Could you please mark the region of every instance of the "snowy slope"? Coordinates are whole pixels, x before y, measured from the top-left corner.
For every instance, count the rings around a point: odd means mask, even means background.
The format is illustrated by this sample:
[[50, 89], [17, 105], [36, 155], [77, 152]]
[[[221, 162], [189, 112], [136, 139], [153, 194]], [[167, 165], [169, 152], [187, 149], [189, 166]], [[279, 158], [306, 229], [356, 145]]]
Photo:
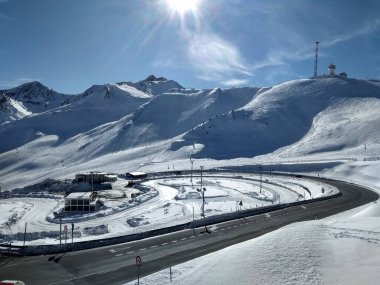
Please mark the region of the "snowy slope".
[[58, 136], [59, 140], [63, 141], [80, 133], [85, 132], [106, 123], [117, 120], [126, 115], [134, 111], [137, 107], [151, 99], [151, 96], [140, 91], [132, 87], [126, 88], [120, 88], [116, 85], [95, 85], [88, 89], [78, 97], [75, 101], [70, 104], [41, 113], [34, 114], [22, 120], [15, 121], [9, 124], [0, 127], [0, 136], [8, 138], [0, 147], [0, 152], [7, 151], [21, 146], [38, 138], [42, 135], [54, 135]]
[[0, 94], [0, 124], [15, 120], [20, 119], [31, 114], [31, 112], [26, 109], [22, 103], [11, 98], [4, 94]]
[[[202, 122], [210, 119], [211, 117], [223, 114], [229, 110], [244, 106], [257, 92], [257, 88], [244, 88], [223, 91], [219, 89], [198, 91], [192, 91], [195, 93], [169, 93], [161, 94], [139, 108], [132, 114], [123, 118], [118, 121], [90, 131], [76, 137], [76, 141], [83, 142], [87, 149], [93, 155], [102, 155], [127, 149], [132, 147], [145, 146], [157, 142], [173, 138], [188, 130]], [[91, 142], [87, 139], [83, 138], [91, 138]]]
[[[304, 138], [307, 142], [294, 145], [289, 154], [321, 152], [333, 149], [340, 149], [356, 147], [364, 143], [375, 139], [380, 125], [380, 117], [377, 112], [380, 100], [380, 84], [376, 82], [352, 79], [343, 80], [334, 78], [320, 79], [294, 80], [274, 87], [262, 93], [242, 108], [212, 119], [184, 135], [182, 142], [173, 144], [172, 150], [195, 144], [201, 144], [205, 147], [195, 155], [199, 158], [210, 158], [221, 159], [241, 157], [252, 157], [273, 152], [279, 149], [296, 143]], [[326, 128], [339, 129], [335, 136]], [[324, 139], [331, 137], [326, 148]], [[308, 149], [312, 141], [314, 149]], [[342, 134], [346, 134], [346, 138], [342, 138]], [[325, 126], [326, 122], [330, 126]]]

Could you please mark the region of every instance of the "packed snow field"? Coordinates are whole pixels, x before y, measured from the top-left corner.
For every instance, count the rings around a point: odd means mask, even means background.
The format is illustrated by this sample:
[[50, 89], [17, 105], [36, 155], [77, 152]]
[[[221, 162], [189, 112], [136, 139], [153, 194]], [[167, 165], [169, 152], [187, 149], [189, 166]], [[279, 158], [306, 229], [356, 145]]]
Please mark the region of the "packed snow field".
[[[92, 86], [81, 94], [70, 96], [56, 92], [36, 82], [0, 92], [0, 170], [2, 195], [16, 188], [32, 190], [24, 187], [49, 179], [72, 179], [77, 172], [99, 170], [117, 173], [139, 170], [147, 172], [189, 170], [191, 160], [197, 170], [203, 165], [206, 169], [227, 168], [237, 170], [257, 170], [260, 164], [265, 171], [292, 172], [339, 179], [367, 186], [378, 192], [380, 188], [380, 81], [332, 78], [295, 80], [271, 87], [198, 90], [184, 88], [175, 81], [151, 76], [141, 82], [126, 82]], [[380, 206], [376, 201], [368, 205], [323, 220], [293, 224], [259, 238], [239, 244], [175, 267], [173, 276], [175, 284], [253, 284], [376, 284], [380, 276], [379, 224]], [[153, 189], [131, 203], [131, 193], [126, 192], [127, 197], [123, 199], [121, 191], [126, 189], [122, 184], [106, 194], [109, 200], [98, 216], [82, 218], [73, 216], [66, 223], [75, 222], [75, 239], [80, 240], [124, 234], [191, 220], [194, 206], [194, 216], [200, 218], [202, 200], [194, 189], [189, 177], [178, 177], [174, 179], [151, 180], [145, 183]], [[216, 177], [205, 177], [206, 215], [237, 211], [240, 200], [245, 208], [318, 196], [326, 186], [304, 180], [264, 177], [261, 196], [258, 173], [246, 179], [235, 179]], [[1, 200], [0, 217], [2, 239], [23, 240], [16, 233], [23, 232], [26, 223], [30, 243], [56, 243], [59, 227], [51, 220], [53, 213], [62, 203], [60, 196], [55, 192], [46, 194], [46, 199], [36, 195]], [[142, 284], [168, 284], [168, 271], [163, 271], [143, 279]], [[198, 177], [192, 180], [196, 189], [200, 182]]]
[[[83, 213], [68, 213], [60, 218], [55, 218], [52, 213], [64, 208], [64, 195], [54, 195], [55, 199], [33, 197], [33, 192], [28, 192], [28, 198], [12, 198], [0, 200], [0, 242], [11, 242], [15, 245], [23, 244], [25, 225], [27, 223], [27, 233], [26, 244], [60, 244], [60, 238], [59, 229], [61, 220], [63, 226], [70, 226], [71, 222], [75, 224], [73, 240], [78, 241], [117, 236], [140, 232], [180, 224], [202, 218], [202, 194], [197, 191], [201, 186], [206, 189], [205, 196], [205, 215], [208, 216], [281, 203], [287, 203], [302, 200], [306, 200], [335, 194], [339, 191], [330, 185], [305, 179], [286, 177], [277, 177], [266, 174], [262, 175], [254, 174], [225, 174], [202, 176], [202, 182], [199, 176], [188, 176], [157, 179], [138, 184], [151, 190], [141, 194], [138, 189], [131, 187], [124, 187], [129, 182], [123, 179], [113, 183], [113, 189], [109, 190], [98, 191], [98, 196], [104, 198], [104, 206], [95, 212]], [[61, 239], [66, 239], [67, 235], [62, 235]], [[68, 237], [71, 241], [71, 232]]]

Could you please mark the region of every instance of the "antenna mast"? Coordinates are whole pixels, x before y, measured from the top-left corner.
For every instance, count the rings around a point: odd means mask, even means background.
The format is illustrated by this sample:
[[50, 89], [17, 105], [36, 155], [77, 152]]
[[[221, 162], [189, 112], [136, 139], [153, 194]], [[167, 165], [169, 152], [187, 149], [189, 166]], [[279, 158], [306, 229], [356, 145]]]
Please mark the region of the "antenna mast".
[[317, 41], [316, 43], [315, 52], [315, 57], [314, 72], [314, 77], [317, 77], [318, 60], [318, 46], [320, 42]]

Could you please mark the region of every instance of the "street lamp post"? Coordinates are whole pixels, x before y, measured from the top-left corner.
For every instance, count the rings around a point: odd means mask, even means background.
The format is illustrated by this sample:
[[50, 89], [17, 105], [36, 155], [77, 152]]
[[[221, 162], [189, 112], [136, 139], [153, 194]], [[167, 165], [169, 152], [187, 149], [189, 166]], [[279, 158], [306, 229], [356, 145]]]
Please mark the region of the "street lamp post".
[[197, 191], [202, 193], [202, 216], [205, 217], [205, 212], [204, 214], [205, 206], [205, 200], [204, 193], [206, 190], [205, 186], [204, 188], [203, 185], [203, 172], [204, 166], [200, 166], [201, 170], [201, 185], [200, 189], [197, 189]]
[[206, 188], [204, 187], [200, 189], [197, 189], [197, 191], [202, 193], [202, 216], [205, 217], [205, 198], [204, 194], [206, 190]]
[[202, 189], [203, 175], [203, 170], [204, 166], [200, 166], [201, 172], [201, 189]]
[[94, 179], [93, 172], [91, 172], [92, 182], [92, 192], [94, 192]]
[[194, 161], [190, 156], [191, 168], [191, 180], [190, 178], [191, 182], [192, 183], [193, 169], [193, 165]]
[[259, 168], [260, 172], [260, 193], [262, 193], [262, 167], [260, 164]]

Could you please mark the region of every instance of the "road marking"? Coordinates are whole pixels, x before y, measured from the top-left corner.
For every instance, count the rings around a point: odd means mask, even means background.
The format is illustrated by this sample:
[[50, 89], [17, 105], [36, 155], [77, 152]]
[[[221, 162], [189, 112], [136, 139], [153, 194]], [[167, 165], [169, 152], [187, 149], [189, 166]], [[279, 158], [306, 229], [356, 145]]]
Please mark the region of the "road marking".
[[127, 255], [130, 254], [134, 253], [134, 251], [130, 251], [126, 253]]
[[222, 231], [223, 231], [226, 229], [224, 228], [219, 229]]
[[156, 245], [152, 246], [149, 248], [156, 248], [158, 246]]
[[146, 250], [146, 248], [142, 248], [142, 249], [139, 250], [142, 251]]
[[181, 241], [188, 239], [185, 237], [186, 238], [182, 238]]
[[194, 238], [196, 236], [190, 236], [190, 238]]
[[162, 243], [161, 245], [163, 246], [169, 244], [167, 243]]
[[117, 254], [115, 255], [116, 257], [123, 256], [122, 252], [121, 254]]
[[306, 209], [306, 207], [302, 205], [300, 206], [302, 209]]
[[172, 243], [174, 243], [178, 242], [178, 240], [173, 240]]
[[131, 248], [129, 247], [123, 247], [125, 248], [114, 249], [108, 250], [112, 253], [114, 253], [125, 250]]

